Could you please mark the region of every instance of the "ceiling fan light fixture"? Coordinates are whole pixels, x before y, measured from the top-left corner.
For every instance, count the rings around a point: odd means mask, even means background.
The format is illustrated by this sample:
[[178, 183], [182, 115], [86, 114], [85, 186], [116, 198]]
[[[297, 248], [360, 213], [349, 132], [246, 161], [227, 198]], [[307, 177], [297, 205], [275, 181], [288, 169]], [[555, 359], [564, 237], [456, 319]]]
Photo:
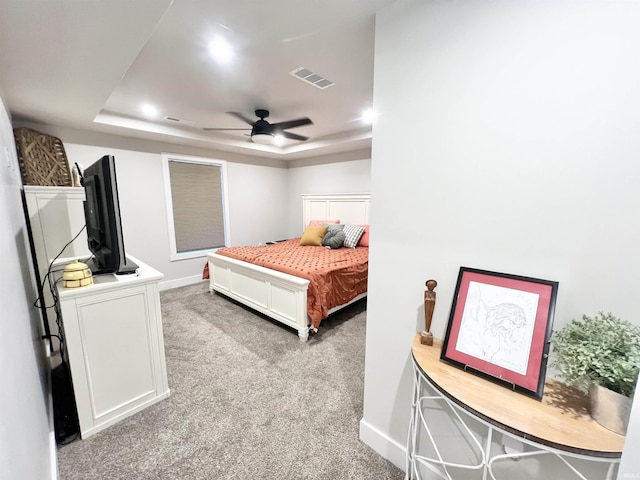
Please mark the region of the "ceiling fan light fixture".
[[274, 137], [272, 133], [264, 132], [256, 132], [251, 135], [251, 141], [254, 143], [266, 145], [272, 145], [274, 142]]

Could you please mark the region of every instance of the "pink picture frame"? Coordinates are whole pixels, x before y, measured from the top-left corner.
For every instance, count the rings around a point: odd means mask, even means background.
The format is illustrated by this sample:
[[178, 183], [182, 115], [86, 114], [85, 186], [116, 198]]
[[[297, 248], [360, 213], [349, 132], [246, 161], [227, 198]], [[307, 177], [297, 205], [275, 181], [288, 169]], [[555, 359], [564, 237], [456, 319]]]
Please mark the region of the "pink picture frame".
[[465, 267], [461, 267], [459, 273], [448, 324], [441, 353], [441, 360], [538, 399], [542, 399], [546, 370], [546, 366], [558, 287], [558, 282]]

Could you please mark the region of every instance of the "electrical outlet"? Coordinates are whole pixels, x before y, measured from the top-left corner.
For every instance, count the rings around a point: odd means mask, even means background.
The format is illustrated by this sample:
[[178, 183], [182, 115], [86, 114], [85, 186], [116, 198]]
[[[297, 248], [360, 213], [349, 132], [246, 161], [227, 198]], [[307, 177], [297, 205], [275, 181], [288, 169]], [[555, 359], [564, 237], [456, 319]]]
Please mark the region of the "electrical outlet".
[[22, 182], [21, 176], [17, 167], [17, 162], [13, 161], [11, 153], [9, 149], [6, 145], [2, 145], [2, 153], [0, 154], [3, 158], [6, 165], [9, 170], [8, 178], [10, 182], [15, 182], [15, 184], [20, 185]]

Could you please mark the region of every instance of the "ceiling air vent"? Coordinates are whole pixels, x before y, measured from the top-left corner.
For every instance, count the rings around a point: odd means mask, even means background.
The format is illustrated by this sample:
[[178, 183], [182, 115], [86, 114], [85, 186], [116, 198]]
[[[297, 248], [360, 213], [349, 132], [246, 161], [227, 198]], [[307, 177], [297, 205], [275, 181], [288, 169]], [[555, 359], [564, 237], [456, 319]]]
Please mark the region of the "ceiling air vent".
[[297, 78], [318, 88], [323, 89], [327, 88], [334, 85], [333, 82], [303, 67], [300, 67], [288, 73]]
[[193, 121], [186, 120], [175, 117], [169, 116], [165, 116], [165, 120], [169, 121], [173, 123], [178, 123], [184, 125], [194, 126], [196, 123]]

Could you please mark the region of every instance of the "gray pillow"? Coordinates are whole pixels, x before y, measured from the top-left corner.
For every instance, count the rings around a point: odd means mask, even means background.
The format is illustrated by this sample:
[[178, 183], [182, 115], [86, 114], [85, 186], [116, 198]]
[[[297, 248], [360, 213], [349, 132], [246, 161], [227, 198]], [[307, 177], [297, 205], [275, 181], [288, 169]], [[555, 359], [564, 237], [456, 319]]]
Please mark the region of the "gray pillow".
[[345, 226], [345, 224], [323, 224], [323, 225], [328, 227], [328, 231], [335, 230], [343, 230]]
[[342, 228], [329, 228], [322, 241], [322, 245], [333, 249], [341, 248], [343, 246], [346, 236]]

